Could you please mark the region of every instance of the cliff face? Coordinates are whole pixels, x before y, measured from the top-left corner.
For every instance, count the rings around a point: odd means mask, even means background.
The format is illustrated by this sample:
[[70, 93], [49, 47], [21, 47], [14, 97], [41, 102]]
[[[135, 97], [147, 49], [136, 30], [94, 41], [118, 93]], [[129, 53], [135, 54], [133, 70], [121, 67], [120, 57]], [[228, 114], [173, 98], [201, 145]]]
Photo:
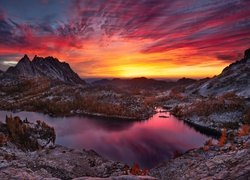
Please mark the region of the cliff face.
[[227, 67], [223, 69], [222, 73], [210, 79], [205, 80], [201, 80], [196, 83], [193, 84], [187, 88], [188, 92], [190, 92], [194, 94], [209, 95], [220, 95], [229, 92], [236, 93], [236, 94], [241, 96], [250, 97], [250, 49], [247, 49], [244, 54], [244, 58], [241, 60], [231, 64]]
[[68, 83], [81, 84], [85, 84], [85, 81], [80, 78], [71, 68], [68, 63], [62, 62], [61, 62], [57, 59], [50, 56], [45, 58], [35, 56], [32, 62], [26, 54], [18, 63], [15, 67], [11, 67], [7, 69], [6, 73], [12, 74], [18, 76], [26, 77], [31, 78], [39, 78], [44, 77], [48, 78], [57, 79]]

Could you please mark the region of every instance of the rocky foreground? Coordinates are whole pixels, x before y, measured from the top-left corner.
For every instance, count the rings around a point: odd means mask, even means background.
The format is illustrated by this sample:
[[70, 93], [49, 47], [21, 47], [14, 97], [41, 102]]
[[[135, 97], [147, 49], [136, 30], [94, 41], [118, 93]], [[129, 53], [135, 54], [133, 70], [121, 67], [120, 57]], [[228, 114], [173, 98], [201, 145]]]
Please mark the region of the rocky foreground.
[[[96, 153], [94, 151], [76, 150], [71, 149], [57, 145], [53, 148], [40, 150], [31, 152], [24, 152], [17, 148], [13, 143], [7, 142], [7, 144], [0, 148], [0, 179], [4, 180], [7, 179], [63, 179], [67, 180], [70, 179], [92, 179], [89, 177], [96, 177], [110, 179], [140, 179], [138, 178], [133, 178], [133, 176], [120, 176], [123, 174], [125, 165], [124, 163], [114, 162], [106, 159], [100, 156]], [[142, 179], [155, 179], [146, 176]]]
[[250, 179], [250, 136], [248, 135], [246, 136], [238, 137], [231, 139], [231, 143], [229, 142], [222, 146], [214, 145], [209, 145], [196, 149], [190, 150], [181, 156], [165, 162], [154, 168], [150, 170], [150, 174], [158, 179], [166, 179], [183, 180], [190, 179], [194, 180], [203, 179], [207, 180], [220, 179], [229, 179], [246, 180]]
[[143, 179], [193, 179], [239, 179], [241, 180], [250, 179], [250, 138], [248, 125], [237, 134], [233, 134], [226, 135], [226, 132], [222, 133], [221, 139], [217, 142], [207, 141], [203, 147], [196, 149], [190, 150], [183, 154], [176, 152], [175, 156], [172, 160], [164, 162], [156, 167], [148, 171], [141, 171], [135, 168], [129, 168], [126, 164], [119, 162], [115, 162], [104, 158], [93, 151], [80, 150], [72, 149], [58, 145], [53, 144], [55, 138], [54, 129], [39, 120], [36, 124], [30, 123], [26, 120], [22, 121], [17, 117], [6, 117], [6, 123], [0, 123], [0, 179], [52, 179], [69, 179], [82, 180], [89, 179], [124, 180], [128, 179], [132, 180]]
[[56, 145], [48, 149], [39, 150], [31, 152], [22, 151], [9, 141], [4, 146], [0, 147], [0, 179], [4, 180], [7, 179], [73, 179], [77, 180], [92, 179], [130, 179], [134, 180], [139, 179], [218, 179], [249, 179], [250, 175], [250, 149], [248, 148], [250, 145], [250, 135], [246, 136], [238, 137], [233, 140], [233, 145], [228, 143], [221, 148], [217, 145], [211, 145], [207, 151], [204, 147], [196, 149], [190, 150], [181, 156], [163, 163], [148, 172], [150, 176], [143, 176], [123, 175], [125, 164], [108, 160], [102, 157], [93, 151], [76, 150]]

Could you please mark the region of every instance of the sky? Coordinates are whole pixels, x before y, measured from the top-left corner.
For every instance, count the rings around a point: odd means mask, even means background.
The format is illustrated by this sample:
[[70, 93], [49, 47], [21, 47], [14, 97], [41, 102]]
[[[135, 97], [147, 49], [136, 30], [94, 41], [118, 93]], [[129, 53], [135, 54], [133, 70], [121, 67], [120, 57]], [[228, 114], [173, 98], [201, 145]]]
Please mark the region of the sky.
[[196, 78], [212, 77], [219, 74], [229, 64], [243, 58], [244, 50], [250, 47], [250, 0], [144, 0], [28, 0], [0, 0], [0, 70], [4, 71], [10, 66], [14, 66], [26, 53], [32, 61], [35, 55], [43, 57], [52, 56], [68, 63], [79, 76], [85, 78], [108, 77], [119, 77], [130, 78], [135, 77], [164, 78], [179, 78], [183, 77]]

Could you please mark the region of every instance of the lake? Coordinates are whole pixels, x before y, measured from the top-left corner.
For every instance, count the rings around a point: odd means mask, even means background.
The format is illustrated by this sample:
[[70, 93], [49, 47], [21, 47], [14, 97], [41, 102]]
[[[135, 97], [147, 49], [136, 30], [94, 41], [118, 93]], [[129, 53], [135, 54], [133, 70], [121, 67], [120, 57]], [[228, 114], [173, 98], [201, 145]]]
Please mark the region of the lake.
[[54, 127], [56, 131], [56, 144], [58, 144], [72, 148], [79, 149], [84, 149], [88, 150], [92, 149], [101, 155], [109, 159], [126, 163], [130, 166], [134, 163], [139, 163], [140, 167], [149, 169], [156, 166], [160, 163], [173, 157], [173, 152], [177, 150], [184, 153], [186, 150], [202, 146], [205, 141], [210, 138], [206, 135], [202, 134], [178, 119], [167, 112], [158, 112], [151, 119], [140, 121], [136, 121], [107, 118], [82, 116], [66, 117], [51, 117], [42, 113], [30, 112], [23, 112], [13, 113], [6, 111], [0, 111], [0, 120], [4, 122], [6, 115], [19, 116], [22, 120], [26, 118], [31, 122], [35, 122], [37, 120], [41, 120]]

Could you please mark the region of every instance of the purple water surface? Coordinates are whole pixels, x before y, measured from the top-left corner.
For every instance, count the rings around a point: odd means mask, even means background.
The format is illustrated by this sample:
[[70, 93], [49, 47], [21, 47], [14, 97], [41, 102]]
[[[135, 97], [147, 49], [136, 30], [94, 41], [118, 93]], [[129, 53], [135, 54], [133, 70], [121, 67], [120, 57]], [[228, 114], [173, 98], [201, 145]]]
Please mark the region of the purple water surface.
[[[5, 121], [5, 115], [19, 116], [22, 120], [26, 118], [31, 122], [38, 120], [44, 121], [55, 128], [57, 137], [55, 143], [72, 148], [89, 150], [92, 149], [101, 155], [109, 159], [116, 161], [124, 162], [131, 166], [134, 163], [139, 163], [142, 168], [151, 168], [166, 160], [170, 159], [173, 155], [174, 150], [184, 152], [189, 149], [202, 146], [208, 137], [196, 131], [179, 120], [167, 112], [155, 114], [152, 118], [142, 121], [134, 121], [93, 117], [76, 116], [72, 117], [52, 117], [40, 113], [32, 112], [23, 112], [13, 113], [6, 111], [0, 111], [0, 120]], [[164, 118], [158, 116], [168, 116]]]

